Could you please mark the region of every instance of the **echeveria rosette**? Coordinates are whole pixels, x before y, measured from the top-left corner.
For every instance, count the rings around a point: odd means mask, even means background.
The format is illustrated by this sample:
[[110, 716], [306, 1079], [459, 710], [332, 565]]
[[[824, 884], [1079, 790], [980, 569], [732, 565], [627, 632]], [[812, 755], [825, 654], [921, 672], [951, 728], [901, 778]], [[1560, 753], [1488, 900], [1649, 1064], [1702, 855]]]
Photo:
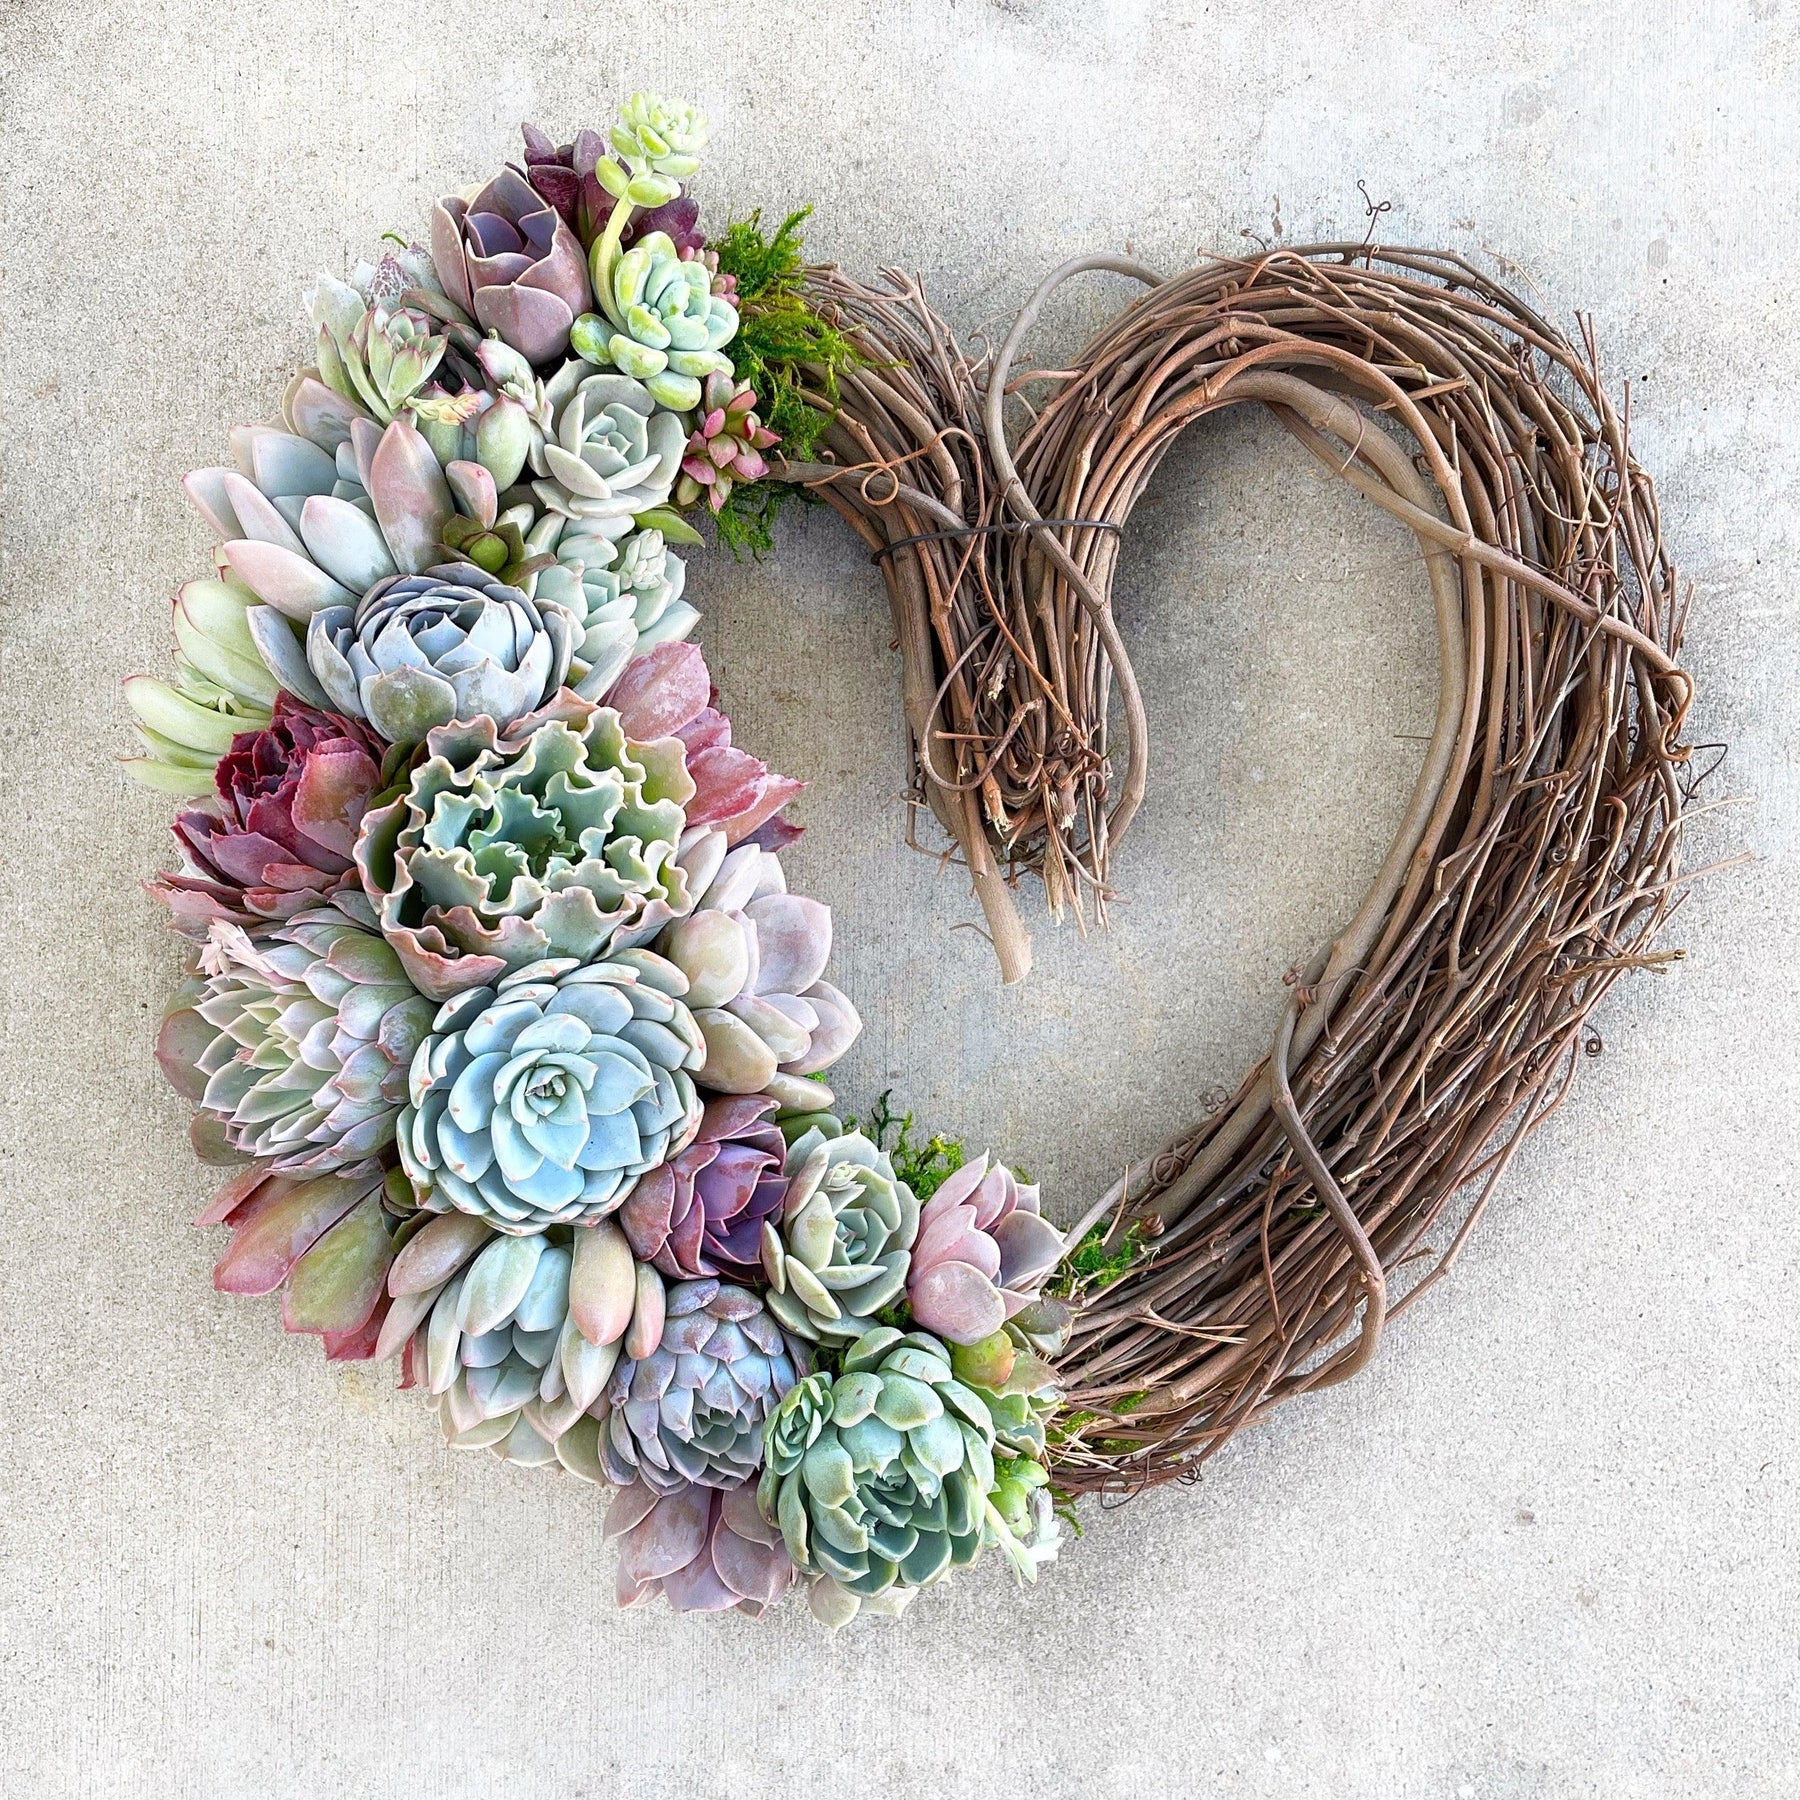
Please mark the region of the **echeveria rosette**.
[[864, 1601], [926, 1586], [973, 1562], [1004, 1524], [991, 1505], [997, 1487], [995, 1421], [980, 1393], [956, 1378], [947, 1348], [930, 1334], [877, 1327], [848, 1346], [838, 1373], [816, 1372], [794, 1386], [767, 1424], [759, 1500], [765, 1518], [779, 1525], [795, 1566], [816, 1578], [812, 1598], [815, 1611], [835, 1625], [854, 1615]]
[[783, 1596], [795, 1576], [780, 1532], [761, 1517], [753, 1482], [724, 1489], [688, 1483], [662, 1494], [642, 1481], [634, 1481], [619, 1490], [605, 1516], [604, 1535], [619, 1542], [617, 1593], [620, 1608], [636, 1607], [660, 1593], [676, 1613], [736, 1610], [758, 1619]]
[[689, 438], [675, 495], [677, 505], [690, 506], [703, 497], [714, 514], [722, 510], [736, 485], [757, 481], [768, 474], [768, 465], [761, 452], [778, 444], [781, 438], [762, 424], [756, 410], [757, 396], [748, 382], [734, 384], [729, 373], [712, 373], [706, 379], [699, 420]]
[[846, 1051], [861, 1029], [861, 1018], [847, 998], [822, 976], [831, 948], [830, 910], [818, 901], [788, 893], [777, 856], [754, 844], [744, 844], [727, 854], [693, 913], [667, 928], [657, 948], [688, 975], [692, 1005], [708, 1045], [707, 1085], [720, 1093], [774, 1093], [787, 1106], [803, 1106], [809, 1097], [800, 1079], [826, 1068]]
[[587, 961], [646, 942], [692, 905], [689, 871], [679, 851], [686, 825], [683, 807], [695, 794], [680, 739], [629, 740], [618, 712], [565, 694], [501, 731], [488, 716], [435, 728], [401, 793], [368, 816], [356, 853], [364, 884], [388, 939], [420, 989], [440, 1000], [551, 956]]
[[447, 563], [419, 575], [391, 577], [372, 586], [356, 606], [333, 606], [315, 614], [308, 627], [305, 657], [335, 709], [370, 722], [385, 739], [396, 744], [419, 744], [434, 727], [484, 716], [503, 728], [540, 705], [561, 686], [574, 646], [576, 623], [555, 601], [538, 602], [470, 563]]
[[806, 1368], [804, 1349], [790, 1340], [753, 1290], [713, 1278], [675, 1284], [667, 1290], [665, 1320], [659, 1342], [649, 1352], [618, 1363], [608, 1388], [609, 1411], [599, 1437], [600, 1464], [608, 1479], [621, 1487], [637, 1479], [656, 1494], [670, 1493], [688, 1484], [720, 1488], [737, 1487], [754, 1476], [762, 1455], [764, 1424]]
[[763, 1227], [762, 1267], [769, 1284], [766, 1303], [788, 1329], [809, 1340], [841, 1343], [857, 1339], [903, 1294], [920, 1220], [919, 1204], [911, 1189], [896, 1176], [890, 1157], [860, 1132], [847, 1132], [827, 1114], [796, 1137], [786, 1159], [787, 1191], [781, 1213]]
[[579, 634], [569, 672], [569, 685], [583, 698], [596, 699], [606, 695], [633, 658], [658, 645], [685, 641], [699, 620], [698, 610], [683, 599], [686, 573], [684, 561], [668, 548], [663, 531], [649, 527], [617, 539], [606, 525], [549, 513], [550, 529], [534, 532], [537, 541], [554, 541], [555, 566], [540, 574], [537, 592], [566, 606], [579, 620]]
[[541, 510], [587, 524], [590, 534], [621, 538], [633, 529], [635, 520], [662, 507], [671, 496], [687, 437], [681, 416], [660, 408], [646, 384], [622, 374], [597, 372], [581, 361], [570, 361], [546, 387], [555, 424], [532, 453], [531, 466], [538, 478], [531, 485]]
[[732, 375], [732, 365], [723, 351], [738, 331], [738, 314], [730, 302], [714, 292], [710, 271], [697, 259], [684, 260], [672, 239], [665, 232], [651, 232], [611, 263], [599, 294], [603, 314], [588, 314], [575, 322], [570, 345], [585, 360], [642, 381], [656, 401], [673, 412], [685, 413], [701, 405], [705, 378]]
[[597, 1437], [608, 1408], [603, 1392], [620, 1356], [655, 1349], [664, 1327], [665, 1288], [655, 1271], [638, 1264], [614, 1220], [520, 1235], [502, 1233], [487, 1219], [454, 1211], [428, 1218], [393, 1259], [387, 1278], [389, 1301], [372, 1353], [379, 1359], [402, 1356], [402, 1386], [422, 1386], [435, 1405], [450, 1447], [490, 1450], [502, 1459], [528, 1466], [557, 1465], [586, 1481], [602, 1483]]
[[617, 1216], [636, 1256], [674, 1280], [722, 1275], [741, 1280], [757, 1276], [766, 1221], [780, 1212], [789, 1185], [783, 1169], [787, 1147], [782, 1131], [774, 1122], [778, 1102], [768, 1096], [720, 1096], [708, 1100], [695, 1140], [677, 1155], [640, 1179]]
[[704, 1059], [704, 1042], [681, 996], [687, 984], [677, 969], [644, 950], [630, 950], [585, 966], [564, 957], [537, 963], [444, 1002], [412, 1061], [407, 1104], [398, 1125], [400, 1159], [422, 1209], [442, 1213], [457, 1209], [487, 1220], [501, 1232], [526, 1235], [554, 1224], [591, 1224], [618, 1208], [638, 1178], [690, 1142], [702, 1115], [692, 1079]]
[[183, 871], [162, 875], [153, 885], [181, 929], [202, 934], [215, 917], [246, 923], [288, 919], [357, 884], [354, 848], [362, 819], [380, 782], [383, 747], [362, 724], [311, 708], [284, 692], [277, 695], [270, 724], [260, 731], [240, 734], [215, 767], [213, 806], [178, 813], [173, 829], [186, 857]]
[[322, 272], [305, 300], [317, 331], [318, 373], [324, 384], [384, 426], [399, 415], [433, 376], [444, 356], [447, 342], [433, 314], [406, 302], [404, 295], [417, 271], [406, 271], [397, 259], [389, 255], [373, 270], [364, 271], [361, 287]]
[[217, 1122], [230, 1148], [288, 1173], [341, 1170], [391, 1145], [407, 1090], [407, 1072], [431, 1025], [432, 1005], [413, 988], [395, 954], [380, 937], [329, 907], [304, 913], [253, 938], [234, 922], [214, 921], [199, 952], [199, 971], [183, 989], [163, 1023], [156, 1054], [171, 1082]]
[[1042, 1218], [1037, 1186], [1021, 1184], [1010, 1169], [984, 1155], [949, 1176], [924, 1207], [908, 1280], [908, 1304], [919, 1325], [953, 1342], [970, 1346], [986, 1339], [1031, 1304], [1043, 1282], [1063, 1254], [1063, 1235]]
[[552, 363], [566, 352], [573, 320], [588, 310], [592, 297], [582, 245], [564, 221], [515, 170], [507, 168], [466, 201], [454, 196], [438, 201], [432, 212], [432, 257], [446, 294], [462, 309], [538, 367]]

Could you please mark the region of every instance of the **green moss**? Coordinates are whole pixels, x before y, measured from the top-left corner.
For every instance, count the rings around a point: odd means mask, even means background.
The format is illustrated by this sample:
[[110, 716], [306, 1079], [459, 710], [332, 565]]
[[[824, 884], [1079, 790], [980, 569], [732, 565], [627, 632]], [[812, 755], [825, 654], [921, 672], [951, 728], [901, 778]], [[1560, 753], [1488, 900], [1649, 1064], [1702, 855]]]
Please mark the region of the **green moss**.
[[[914, 1141], [915, 1116], [910, 1110], [898, 1115], [891, 1109], [891, 1089], [879, 1096], [869, 1123], [861, 1127], [875, 1144], [889, 1154], [897, 1176], [912, 1190], [922, 1205], [933, 1196], [947, 1178], [965, 1165], [967, 1158], [962, 1142], [935, 1134], [921, 1144]], [[847, 1121], [851, 1129], [858, 1128], [856, 1120]]]
[[[807, 206], [787, 216], [771, 236], [764, 235], [760, 210], [730, 224], [715, 243], [720, 273], [736, 277], [740, 330], [727, 349], [737, 375], [756, 391], [761, 421], [781, 438], [781, 454], [794, 461], [810, 461], [834, 414], [839, 371], [866, 363], [850, 336], [825, 321], [805, 300], [802, 226], [812, 210]], [[737, 556], [759, 557], [772, 547], [774, 519], [789, 500], [813, 498], [794, 484], [768, 480], [736, 486], [715, 521], [720, 541]], [[807, 396], [808, 384], [829, 403], [822, 408]]]
[[1111, 1286], [1155, 1252], [1139, 1221], [1132, 1221], [1115, 1248], [1107, 1249], [1108, 1226], [1105, 1222], [1096, 1224], [1059, 1266], [1045, 1290], [1065, 1298]]

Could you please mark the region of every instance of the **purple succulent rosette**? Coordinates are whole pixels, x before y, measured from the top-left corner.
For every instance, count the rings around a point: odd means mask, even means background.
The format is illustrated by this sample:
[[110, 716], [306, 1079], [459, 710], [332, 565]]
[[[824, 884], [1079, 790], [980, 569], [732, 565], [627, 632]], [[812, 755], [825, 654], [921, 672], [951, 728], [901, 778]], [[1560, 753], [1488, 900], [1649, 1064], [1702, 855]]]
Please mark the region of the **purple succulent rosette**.
[[854, 1046], [863, 1021], [830, 979], [831, 910], [789, 886], [782, 855], [801, 835], [784, 814], [803, 787], [738, 745], [694, 632], [700, 617], [680, 547], [730, 525], [737, 488], [770, 478], [765, 400], [731, 361], [743, 318], [731, 233], [710, 249], [691, 187], [707, 127], [687, 104], [636, 94], [610, 128], [562, 144], [527, 126], [523, 162], [432, 208], [428, 245], [398, 244], [306, 293], [314, 361], [287, 384], [277, 421], [232, 430], [229, 460], [182, 483], [215, 540], [211, 572], [176, 595], [174, 677], [131, 676], [124, 687], [143, 744], [131, 773], [175, 800], [179, 864], [149, 884], [188, 941], [185, 975], [164, 1012], [156, 1055], [193, 1110], [194, 1149], [229, 1175], [197, 1222], [231, 1233], [213, 1274], [221, 1292], [281, 1296], [283, 1323], [338, 1360], [387, 1360], [431, 1404], [448, 1444], [615, 1489], [603, 1530], [618, 1543], [618, 1601], [761, 1616], [799, 1582], [822, 1620], [901, 1610], [917, 1587], [996, 1545], [1024, 1580], [1055, 1550], [1042, 1493], [1051, 1303], [1032, 1307], [1058, 1243], [1031, 1189], [984, 1158], [923, 1206], [880, 1144], [837, 1123], [822, 1075]]
[[432, 209], [431, 253], [446, 295], [487, 330], [494, 331], [535, 365], [551, 362], [566, 351], [573, 321], [591, 307], [593, 297], [581, 243], [562, 216], [518, 173], [508, 167], [486, 184], [470, 202], [451, 195]]

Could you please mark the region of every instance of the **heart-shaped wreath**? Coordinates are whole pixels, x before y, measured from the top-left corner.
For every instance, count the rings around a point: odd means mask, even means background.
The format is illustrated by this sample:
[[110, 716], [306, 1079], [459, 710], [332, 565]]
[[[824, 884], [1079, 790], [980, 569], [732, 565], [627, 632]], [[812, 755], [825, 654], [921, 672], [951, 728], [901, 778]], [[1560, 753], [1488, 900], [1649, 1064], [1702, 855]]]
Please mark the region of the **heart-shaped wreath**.
[[[191, 803], [174, 822], [183, 863], [151, 884], [194, 947], [157, 1045], [203, 1158], [235, 1169], [199, 1222], [231, 1228], [216, 1286], [284, 1297], [284, 1322], [339, 1359], [390, 1358], [433, 1398], [449, 1442], [613, 1486], [621, 1600], [762, 1613], [800, 1575], [827, 1621], [886, 1610], [994, 1546], [1027, 1581], [1058, 1549], [1057, 1501], [1181, 1476], [1280, 1398], [1344, 1378], [1374, 1354], [1385, 1320], [1448, 1269], [1522, 1137], [1568, 1090], [1592, 1006], [1623, 970], [1658, 966], [1653, 940], [1676, 900], [1689, 680], [1675, 663], [1682, 616], [1650, 489], [1585, 349], [1460, 258], [1358, 243], [1209, 261], [1170, 279], [1116, 257], [1079, 258], [1050, 276], [992, 356], [972, 361], [906, 278], [872, 288], [801, 261], [798, 214], [770, 236], [754, 216], [707, 242], [689, 189], [706, 131], [692, 108], [638, 95], [612, 131], [559, 148], [528, 127], [523, 162], [433, 209], [430, 235], [311, 292], [317, 361], [289, 384], [279, 425], [233, 430], [232, 463], [184, 482], [218, 540], [215, 573], [177, 595], [178, 679], [126, 682], [146, 746], [133, 771]], [[1437, 613], [1438, 717], [1400, 833], [1354, 918], [1292, 974], [1270, 1051], [1223, 1108], [1141, 1163], [1064, 1234], [1013, 1170], [874, 1116], [859, 1130], [818, 1079], [861, 1029], [854, 1004], [827, 980], [830, 913], [785, 885], [791, 782], [733, 743], [700, 653], [679, 549], [704, 540], [760, 552], [787, 498], [821, 497], [853, 524], [887, 576], [918, 788], [968, 868], [1008, 981], [1030, 966], [1012, 887], [1036, 870], [1054, 911], [1103, 918], [1111, 854], [1144, 797], [1147, 721], [1109, 600], [1121, 529], [1168, 445], [1196, 417], [1252, 399], [1420, 540]], [[1014, 377], [1014, 355], [1050, 293], [1086, 269], [1149, 286], [1066, 368]], [[1127, 741], [1115, 793], [1114, 699]]]

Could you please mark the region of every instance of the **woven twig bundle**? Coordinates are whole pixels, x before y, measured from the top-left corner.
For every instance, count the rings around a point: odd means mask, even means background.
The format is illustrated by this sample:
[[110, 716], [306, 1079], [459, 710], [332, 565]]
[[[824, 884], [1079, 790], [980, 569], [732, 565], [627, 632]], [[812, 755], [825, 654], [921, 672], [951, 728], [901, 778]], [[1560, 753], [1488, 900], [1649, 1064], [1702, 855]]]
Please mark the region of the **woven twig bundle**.
[[[1346, 1378], [1374, 1354], [1385, 1322], [1450, 1267], [1521, 1140], [1568, 1092], [1591, 1010], [1622, 971], [1660, 965], [1655, 939], [1677, 898], [1681, 826], [1692, 795], [1679, 736], [1693, 686], [1676, 662], [1685, 610], [1660, 534], [1655, 495], [1601, 382], [1590, 341], [1576, 347], [1525, 302], [1453, 254], [1330, 244], [1206, 262], [1170, 279], [1119, 258], [1079, 258], [1046, 280], [991, 360], [971, 361], [910, 280], [890, 271], [879, 290], [818, 269], [809, 292], [826, 316], [857, 331], [869, 364], [844, 376], [822, 462], [787, 467], [845, 516], [881, 560], [896, 621], [917, 788], [967, 863], [1008, 981], [1030, 966], [1010, 886], [1024, 869], [1041, 875], [1053, 908], [1103, 918], [1113, 855], [1145, 794], [1147, 720], [1109, 601], [1123, 528], [1170, 443], [1194, 419], [1247, 400], [1265, 405], [1321, 462], [1417, 535], [1434, 599], [1441, 670], [1437, 718], [1400, 831], [1354, 917], [1294, 971], [1270, 1048], [1227, 1103], [1129, 1171], [1076, 1228], [1102, 1222], [1127, 1271], [1083, 1300], [1060, 1372], [1071, 1397], [1055, 1474], [1070, 1491], [1139, 1486], [1183, 1474], [1279, 1399]], [[1013, 378], [1013, 357], [1047, 297], [1074, 275], [1102, 268], [1149, 286], [1063, 370]], [[1011, 440], [1002, 413], [1014, 388], [1039, 401]]]

